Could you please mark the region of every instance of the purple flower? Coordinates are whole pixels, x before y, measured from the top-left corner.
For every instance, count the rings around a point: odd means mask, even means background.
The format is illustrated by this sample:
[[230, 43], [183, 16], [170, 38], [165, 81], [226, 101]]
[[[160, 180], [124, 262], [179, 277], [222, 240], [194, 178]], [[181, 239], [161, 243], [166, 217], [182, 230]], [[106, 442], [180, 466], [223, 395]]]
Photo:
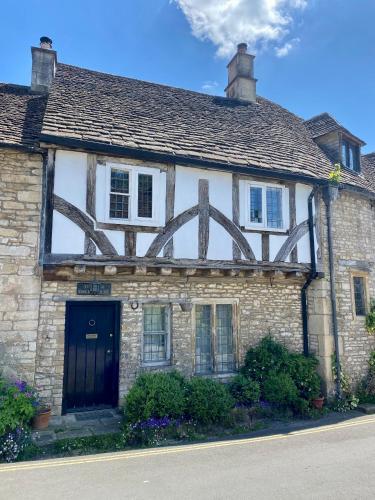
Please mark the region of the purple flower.
[[14, 384], [19, 390], [21, 392], [25, 392], [25, 391], [27, 387], [27, 383], [25, 381], [17, 380], [16, 380]]

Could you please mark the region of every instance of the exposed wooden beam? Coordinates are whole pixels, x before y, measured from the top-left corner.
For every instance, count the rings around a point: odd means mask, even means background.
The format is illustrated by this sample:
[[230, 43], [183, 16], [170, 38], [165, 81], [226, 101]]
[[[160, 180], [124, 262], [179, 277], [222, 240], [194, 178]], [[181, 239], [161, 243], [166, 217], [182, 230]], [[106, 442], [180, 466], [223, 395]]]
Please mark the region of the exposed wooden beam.
[[207, 179], [199, 179], [198, 192], [198, 196], [199, 220], [198, 243], [198, 253], [199, 259], [206, 259], [208, 250], [209, 238], [209, 183]]
[[46, 172], [46, 188], [45, 195], [46, 199], [45, 210], [45, 247], [44, 249], [47, 254], [51, 252], [52, 244], [52, 230], [53, 220], [54, 198], [54, 188], [55, 166], [55, 153], [56, 153], [54, 149], [48, 149]]
[[[175, 175], [176, 177], [175, 169], [175, 165], [170, 165], [166, 173], [166, 197], [165, 216], [165, 220], [166, 224], [173, 219], [174, 215], [175, 188]], [[164, 257], [173, 257], [174, 252], [174, 248], [173, 237], [168, 240], [164, 247], [163, 252]]]
[[136, 253], [137, 233], [133, 231], [128, 230], [124, 232], [125, 244], [125, 256], [127, 256], [131, 257], [136, 255]]
[[102, 254], [107, 255], [116, 256], [117, 252], [106, 236], [102, 231], [95, 231], [93, 221], [83, 212], [75, 206], [56, 195], [54, 195], [53, 200], [55, 209], [74, 223], [90, 236], [90, 237], [98, 247]]
[[290, 234], [288, 238], [284, 243], [280, 249], [274, 260], [276, 262], [282, 262], [286, 260], [291, 251], [295, 246], [298, 241], [306, 234], [307, 234], [309, 229], [308, 224], [308, 220], [305, 220], [293, 229]]
[[[232, 214], [233, 222], [238, 228], [240, 223], [239, 216], [240, 212], [239, 203], [239, 174], [232, 174]], [[240, 249], [235, 241], [232, 242], [233, 254], [233, 260], [237, 260], [241, 259], [241, 253]]]
[[96, 220], [96, 176], [97, 158], [95, 154], [87, 154], [87, 171], [86, 194], [86, 209], [88, 214]]
[[262, 261], [269, 261], [270, 259], [270, 249], [269, 251], [270, 243], [270, 237], [268, 233], [262, 233], [261, 237], [262, 245]]
[[[289, 189], [289, 203], [290, 225], [290, 231], [292, 231], [296, 225], [296, 187], [295, 183], [291, 183], [288, 185]], [[295, 245], [291, 252], [290, 257], [292, 262], [298, 262], [298, 256], [297, 245]]]

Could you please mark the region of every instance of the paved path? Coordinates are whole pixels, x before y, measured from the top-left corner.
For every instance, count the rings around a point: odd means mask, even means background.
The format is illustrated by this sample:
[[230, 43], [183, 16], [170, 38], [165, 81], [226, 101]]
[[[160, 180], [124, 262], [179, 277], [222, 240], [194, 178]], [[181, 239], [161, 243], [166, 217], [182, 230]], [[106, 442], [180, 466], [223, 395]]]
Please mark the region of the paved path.
[[112, 499], [265, 499], [373, 499], [375, 495], [375, 416], [361, 416], [339, 423], [285, 433], [238, 440], [108, 454], [5, 465], [0, 465], [0, 498], [10, 500], [17, 499], [55, 500], [77, 498], [81, 500]]

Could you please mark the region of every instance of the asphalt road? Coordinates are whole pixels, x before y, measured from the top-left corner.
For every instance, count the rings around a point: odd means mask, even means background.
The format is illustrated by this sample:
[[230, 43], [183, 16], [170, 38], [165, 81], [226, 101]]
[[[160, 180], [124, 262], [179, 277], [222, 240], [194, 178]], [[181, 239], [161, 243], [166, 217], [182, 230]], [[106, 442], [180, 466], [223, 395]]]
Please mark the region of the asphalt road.
[[6, 500], [115, 499], [270, 499], [375, 499], [375, 416], [362, 416], [339, 423], [281, 434], [238, 440], [135, 451], [4, 465], [0, 465], [0, 500]]

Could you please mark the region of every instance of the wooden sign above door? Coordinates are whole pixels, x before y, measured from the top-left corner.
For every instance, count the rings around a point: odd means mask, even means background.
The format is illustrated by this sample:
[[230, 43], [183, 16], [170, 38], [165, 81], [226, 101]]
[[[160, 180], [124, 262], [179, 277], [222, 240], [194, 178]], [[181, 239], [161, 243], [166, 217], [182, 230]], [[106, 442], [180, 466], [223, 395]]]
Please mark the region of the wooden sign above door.
[[106, 295], [111, 295], [111, 283], [97, 282], [77, 282], [77, 295], [99, 295], [101, 296]]

